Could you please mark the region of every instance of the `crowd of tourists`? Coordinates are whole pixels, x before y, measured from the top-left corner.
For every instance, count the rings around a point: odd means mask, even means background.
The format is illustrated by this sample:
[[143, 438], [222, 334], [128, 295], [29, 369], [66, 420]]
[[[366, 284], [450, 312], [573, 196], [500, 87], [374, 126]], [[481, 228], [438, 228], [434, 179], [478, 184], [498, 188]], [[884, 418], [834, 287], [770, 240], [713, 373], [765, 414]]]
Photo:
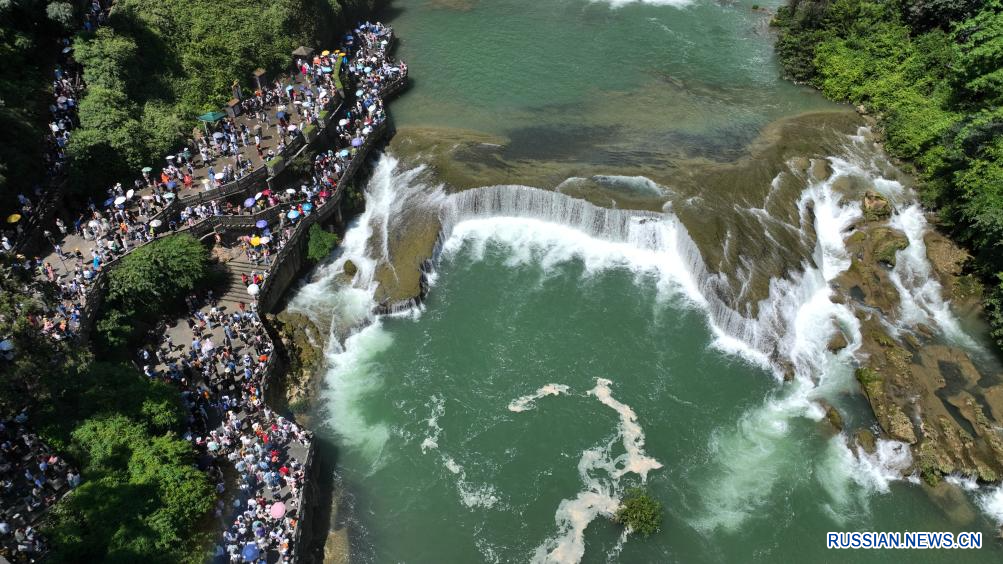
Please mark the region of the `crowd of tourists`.
[[[45, 184], [37, 183], [30, 194], [18, 194], [16, 211], [2, 219], [0, 231], [0, 246], [6, 253], [21, 245], [26, 230], [43, 204], [50, 186], [57, 185], [65, 173], [66, 159], [66, 149], [72, 130], [80, 125], [77, 106], [85, 87], [82, 76], [82, 66], [74, 60], [72, 43], [68, 36], [60, 40], [61, 49], [58, 55], [52, 78], [52, 98], [48, 106], [49, 113], [46, 133], [43, 139], [44, 148], [42, 156], [46, 174]], [[87, 6], [83, 15], [83, 29], [90, 31], [105, 23], [111, 6], [111, 0], [93, 0]]]
[[[161, 343], [141, 351], [139, 361], [145, 375], [177, 384], [191, 415], [188, 435], [221, 495], [226, 488], [220, 465], [224, 458], [236, 467], [240, 477], [234, 506], [216, 508], [226, 530], [217, 549], [217, 559], [236, 562], [285, 561], [295, 534], [299, 495], [307, 469], [292, 452], [309, 453], [310, 435], [263, 404], [264, 381], [273, 349], [256, 311], [255, 294], [265, 280], [276, 255], [291, 238], [302, 221], [332, 201], [353, 161], [386, 117], [382, 96], [388, 85], [407, 76], [407, 66], [390, 64], [386, 51], [393, 34], [388, 26], [364, 23], [346, 37], [345, 50], [297, 61], [301, 81], [288, 85], [281, 81], [245, 100], [242, 108], [259, 123], [249, 129], [245, 121], [223, 120], [215, 133], [203, 137], [195, 147], [170, 156], [158, 175], [148, 167], [128, 190], [119, 183], [109, 189], [103, 204], [92, 203], [72, 221], [59, 217], [44, 234], [55, 253], [47, 259], [17, 255], [14, 264], [55, 285], [59, 299], [47, 315], [29, 320], [54, 339], [74, 338], [78, 330], [89, 289], [109, 263], [155, 238], [159, 232], [183, 230], [213, 216], [239, 216], [279, 209], [237, 239], [241, 252], [261, 271], [242, 276], [249, 298], [228, 312], [209, 291], [202, 306], [193, 296], [189, 301], [190, 313], [186, 320], [192, 342], [175, 344], [166, 332]], [[254, 143], [262, 159], [275, 154], [261, 149], [262, 133], [274, 126], [280, 153], [302, 128], [320, 118], [320, 111], [337, 92], [331, 69], [337, 68], [341, 56], [355, 99], [331, 126], [334, 148], [313, 156], [308, 177], [300, 187], [278, 191], [264, 190], [242, 201], [219, 198], [183, 207], [176, 216], [150, 221], [187, 188], [194, 188], [198, 158], [209, 171], [205, 189], [213, 189], [249, 171], [240, 150]], [[75, 486], [81, 478], [56, 457], [32, 458], [22, 479], [34, 483], [22, 504], [36, 508], [55, 499], [50, 491], [58, 485]], [[20, 551], [40, 550], [41, 540], [29, 528], [11, 533]], [[8, 520], [0, 520], [0, 533], [7, 539]], [[23, 472], [25, 466], [12, 461], [11, 469]], [[4, 238], [3, 251], [16, 253]], [[67, 95], [66, 112], [76, 106]]]
[[44, 542], [31, 525], [37, 516], [66, 492], [80, 484], [80, 476], [64, 460], [54, 453], [27, 427], [28, 415], [24, 411], [11, 419], [0, 421], [0, 555], [13, 562], [29, 561], [44, 551]]
[[232, 508], [218, 503], [217, 516], [224, 521], [225, 531], [216, 555], [234, 562], [255, 561], [269, 553], [279, 555], [270, 561], [280, 560], [288, 554], [298, 515], [299, 493], [305, 478], [305, 467], [293, 452], [309, 453], [311, 436], [292, 421], [277, 415], [264, 404], [263, 398], [268, 361], [273, 353], [272, 344], [252, 304], [240, 303], [234, 311], [226, 311], [210, 290], [201, 302], [194, 295], [188, 298], [189, 314], [184, 321], [192, 336], [191, 343], [176, 343], [168, 331], [154, 350], [145, 348], [139, 351], [138, 359], [146, 376], [178, 385], [189, 414], [190, 431], [185, 435], [200, 455], [201, 464], [217, 482], [217, 493], [226, 493], [219, 464], [225, 460], [236, 468], [239, 477]]

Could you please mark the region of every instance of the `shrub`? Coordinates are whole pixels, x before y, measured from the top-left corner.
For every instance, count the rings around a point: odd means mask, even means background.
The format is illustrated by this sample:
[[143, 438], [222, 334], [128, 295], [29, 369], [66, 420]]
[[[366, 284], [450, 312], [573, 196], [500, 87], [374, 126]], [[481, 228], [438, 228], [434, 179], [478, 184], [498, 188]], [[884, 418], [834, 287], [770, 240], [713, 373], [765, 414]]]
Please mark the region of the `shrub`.
[[207, 278], [209, 261], [208, 252], [197, 239], [187, 234], [176, 234], [150, 243], [138, 248], [122, 259], [116, 267], [109, 270], [108, 304], [124, 312], [134, 311], [136, 315], [158, 317], [173, 310], [183, 297], [202, 285]]
[[307, 257], [310, 261], [318, 262], [328, 257], [340, 241], [337, 234], [325, 231], [319, 224], [315, 223], [310, 228], [308, 232]]
[[628, 491], [615, 515], [615, 521], [627, 527], [631, 532], [640, 534], [647, 537], [659, 531], [662, 520], [662, 507], [660, 503], [651, 497], [643, 490], [639, 488], [633, 488]]

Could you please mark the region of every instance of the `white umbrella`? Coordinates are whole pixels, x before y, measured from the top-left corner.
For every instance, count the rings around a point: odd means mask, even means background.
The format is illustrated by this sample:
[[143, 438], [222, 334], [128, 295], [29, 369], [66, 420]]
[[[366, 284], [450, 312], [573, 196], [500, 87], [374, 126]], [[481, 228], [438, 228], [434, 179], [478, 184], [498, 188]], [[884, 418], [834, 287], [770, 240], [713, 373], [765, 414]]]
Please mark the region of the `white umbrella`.
[[224, 178], [224, 174], [221, 172], [215, 174], [215, 179], [217, 180], [221, 180]]
[[291, 132], [298, 130], [296, 125], [289, 125], [287, 128], [288, 131]]
[[349, 122], [349, 120], [345, 119], [341, 119], [338, 123], [340, 124], [338, 125], [344, 126], [348, 124]]
[[173, 161], [176, 158], [175, 155], [169, 155], [165, 158], [169, 161]]
[[143, 195], [142, 198], [144, 200], [152, 200], [154, 199], [154, 195]]
[[268, 236], [262, 236], [264, 237], [260, 237], [260, 243], [265, 244], [270, 242], [271, 240], [272, 239]]
[[162, 225], [162, 220], [156, 219], [151, 221], [149, 225], [154, 228], [158, 227]]
[[100, 223], [96, 220], [92, 220], [88, 222], [88, 225], [92, 228], [96, 229], [100, 227]]
[[260, 287], [256, 284], [252, 284], [247, 287], [247, 291], [249, 295], [253, 296], [257, 295], [260, 291]]
[[125, 200], [126, 202], [126, 197], [124, 196], [118, 196], [114, 201], [114, 205], [119, 205], [124, 204]]
[[262, 196], [262, 192], [259, 192], [255, 194], [254, 199], [257, 200], [261, 198]]
[[296, 192], [296, 190], [292, 188], [289, 188], [285, 190], [289, 194], [295, 194]]
[[135, 193], [134, 189], [129, 189], [126, 193], [126, 198], [131, 199], [132, 199]]

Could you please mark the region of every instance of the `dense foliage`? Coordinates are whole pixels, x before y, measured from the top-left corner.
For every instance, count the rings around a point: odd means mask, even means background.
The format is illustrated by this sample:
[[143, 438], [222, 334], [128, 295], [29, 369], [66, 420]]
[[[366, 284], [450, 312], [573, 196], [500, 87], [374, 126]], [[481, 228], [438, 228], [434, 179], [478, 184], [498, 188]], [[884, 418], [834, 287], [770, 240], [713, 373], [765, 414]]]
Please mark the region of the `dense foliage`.
[[59, 48], [56, 39], [65, 32], [62, 24], [53, 18], [63, 18], [65, 8], [52, 6], [63, 3], [47, 4], [45, 0], [0, 0], [0, 100], [0, 130], [8, 142], [0, 143], [0, 207], [4, 210], [16, 209], [16, 193], [29, 194], [33, 184], [43, 181], [43, 138], [46, 132], [47, 107], [50, 71], [46, 67], [52, 63]]
[[117, 348], [127, 343], [140, 327], [136, 320], [143, 320], [147, 323], [161, 318], [165, 314], [176, 310], [186, 296], [205, 283], [209, 275], [209, 261], [208, 252], [197, 239], [187, 234], [177, 234], [147, 244], [126, 255], [115, 267], [108, 270], [108, 292], [102, 318], [98, 321], [97, 328], [108, 348]]
[[89, 88], [79, 108], [82, 127], [70, 144], [71, 178], [78, 188], [92, 192], [137, 175], [142, 166], [157, 166], [169, 152], [176, 150], [197, 125], [196, 116], [221, 108], [232, 96], [232, 85], [236, 80], [246, 94], [252, 90], [251, 75], [256, 68], [266, 68], [271, 76], [291, 70], [291, 52], [299, 45], [331, 45], [340, 26], [343, 5], [364, 7], [376, 3], [372, 0], [263, 0], [257, 3], [238, 0], [117, 0], [108, 25], [92, 34], [82, 34], [77, 41], [77, 58], [84, 66], [84, 76]]
[[631, 532], [647, 536], [658, 532], [662, 521], [662, 506], [658, 501], [650, 497], [643, 489], [633, 488], [628, 491], [615, 515], [616, 521], [627, 527]]
[[814, 85], [832, 98], [863, 105], [879, 117], [889, 153], [914, 163], [921, 178], [924, 201], [939, 210], [943, 224], [974, 252], [976, 268], [988, 285], [986, 305], [997, 342], [1003, 345], [1003, 248], [1003, 108], [1003, 2], [999, 0], [794, 0], [778, 11], [775, 21], [781, 30], [776, 49], [790, 78]]
[[319, 224], [315, 223], [309, 228], [308, 235], [307, 256], [309, 260], [316, 262], [323, 260], [329, 256], [339, 242], [339, 238], [337, 234], [328, 232], [321, 228]]

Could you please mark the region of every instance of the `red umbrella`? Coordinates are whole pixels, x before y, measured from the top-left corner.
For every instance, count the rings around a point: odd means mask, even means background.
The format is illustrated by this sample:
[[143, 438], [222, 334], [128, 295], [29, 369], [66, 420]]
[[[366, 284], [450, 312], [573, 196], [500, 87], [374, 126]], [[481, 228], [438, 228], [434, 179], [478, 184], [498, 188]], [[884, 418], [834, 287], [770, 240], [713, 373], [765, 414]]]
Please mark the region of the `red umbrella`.
[[272, 192], [271, 191], [270, 189], [266, 189], [261, 192], [261, 194], [264, 196], [270, 196]]
[[263, 362], [267, 361], [268, 357], [268, 356], [263, 354], [259, 356], [259, 361]]

